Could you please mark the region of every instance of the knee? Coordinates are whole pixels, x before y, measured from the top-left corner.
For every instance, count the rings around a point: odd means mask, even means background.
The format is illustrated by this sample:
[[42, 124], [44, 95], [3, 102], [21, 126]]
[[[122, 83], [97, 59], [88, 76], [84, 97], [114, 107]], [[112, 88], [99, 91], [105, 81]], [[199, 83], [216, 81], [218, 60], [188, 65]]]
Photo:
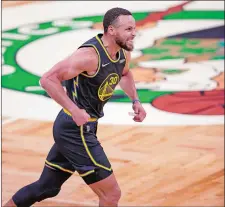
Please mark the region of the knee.
[[56, 188], [52, 189], [49, 189], [43, 192], [37, 196], [37, 201], [39, 201], [39, 202], [45, 199], [50, 198], [57, 196], [60, 191], [60, 189]]
[[49, 198], [54, 197], [58, 195], [61, 189], [62, 188], [58, 188], [58, 186], [46, 186], [39, 183], [38, 190], [36, 193], [37, 198], [37, 202], [38, 200], [39, 202], [47, 198]]
[[108, 192], [106, 192], [101, 196], [100, 197], [100, 203], [103, 203], [104, 205], [113, 206], [117, 206], [119, 201], [121, 197], [121, 191], [119, 187], [117, 187], [119, 186], [115, 187]]
[[16, 205], [16, 206], [21, 207], [26, 207], [30, 206], [36, 202], [38, 201], [39, 202], [47, 198], [55, 197], [60, 191], [60, 188], [54, 187], [55, 186], [48, 187], [44, 185], [37, 181], [20, 189], [13, 197], [12, 199]]

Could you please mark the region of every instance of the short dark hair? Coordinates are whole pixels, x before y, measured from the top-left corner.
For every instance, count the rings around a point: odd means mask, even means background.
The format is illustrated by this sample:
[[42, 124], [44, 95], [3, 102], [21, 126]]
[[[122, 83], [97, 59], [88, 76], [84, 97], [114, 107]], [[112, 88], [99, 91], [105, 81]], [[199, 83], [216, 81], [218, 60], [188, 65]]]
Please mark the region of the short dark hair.
[[103, 21], [104, 32], [106, 33], [108, 31], [108, 27], [114, 23], [115, 23], [115, 20], [121, 15], [132, 15], [132, 13], [131, 12], [127, 10], [122, 8], [116, 7], [117, 8], [113, 8], [107, 11], [104, 16]]

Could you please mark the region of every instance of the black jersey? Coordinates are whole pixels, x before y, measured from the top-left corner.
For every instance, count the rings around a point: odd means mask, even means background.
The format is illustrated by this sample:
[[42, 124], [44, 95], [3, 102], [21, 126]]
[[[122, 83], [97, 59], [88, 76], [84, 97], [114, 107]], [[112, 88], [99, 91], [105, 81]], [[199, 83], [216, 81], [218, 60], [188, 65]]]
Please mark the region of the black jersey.
[[88, 114], [92, 117], [96, 118], [100, 118], [104, 115], [103, 111], [103, 107], [105, 104], [113, 94], [114, 90], [116, 86], [119, 82], [122, 76], [122, 74], [126, 61], [125, 51], [122, 48], [117, 54], [117, 59], [113, 60], [108, 53], [102, 42], [101, 38], [103, 34], [99, 34], [82, 44], [79, 48], [84, 47], [93, 47], [98, 55], [98, 67], [96, 73], [93, 75], [88, 75], [86, 71], [82, 73], [70, 80], [66, 81], [66, 85], [67, 93], [71, 100], [80, 108], [85, 109]]

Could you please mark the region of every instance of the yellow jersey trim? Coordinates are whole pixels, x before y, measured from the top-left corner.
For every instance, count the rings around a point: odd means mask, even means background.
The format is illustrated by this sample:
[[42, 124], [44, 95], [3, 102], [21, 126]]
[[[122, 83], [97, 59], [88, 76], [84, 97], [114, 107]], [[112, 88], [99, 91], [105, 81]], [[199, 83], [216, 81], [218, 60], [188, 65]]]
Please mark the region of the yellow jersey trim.
[[110, 61], [114, 63], [118, 62], [120, 59], [120, 50], [119, 52], [119, 56], [117, 60], [113, 60], [108, 53], [108, 52], [105, 47], [102, 43], [97, 34], [96, 38], [102, 47]]
[[81, 174], [78, 174], [82, 177], [84, 177], [90, 174], [95, 172], [96, 171], [92, 170], [85, 173]]
[[126, 53], [124, 49], [122, 49], [125, 59], [126, 60], [127, 60]]
[[109, 171], [113, 170], [112, 169], [102, 165], [96, 162], [92, 155], [91, 154], [86, 143], [85, 138], [83, 132], [83, 126], [84, 125], [80, 126], [80, 132], [83, 144], [88, 155], [92, 161], [95, 165]]
[[90, 46], [94, 48], [98, 56], [98, 67], [96, 73], [94, 75], [90, 75], [83, 73], [79, 73], [82, 74], [84, 76], [91, 78], [95, 77], [98, 73], [100, 69], [101, 64], [101, 60], [99, 52], [95, 45], [91, 44], [86, 44], [83, 46]]
[[51, 166], [59, 169], [65, 172], [67, 172], [73, 174], [74, 172], [70, 170], [63, 168], [61, 166], [48, 162], [50, 161], [45, 160], [46, 164], [50, 165]]
[[[64, 108], [63, 109], [63, 110], [67, 115], [72, 116], [70, 112]], [[93, 122], [97, 121], [97, 118], [89, 118], [88, 122], [89, 120], [89, 122]]]

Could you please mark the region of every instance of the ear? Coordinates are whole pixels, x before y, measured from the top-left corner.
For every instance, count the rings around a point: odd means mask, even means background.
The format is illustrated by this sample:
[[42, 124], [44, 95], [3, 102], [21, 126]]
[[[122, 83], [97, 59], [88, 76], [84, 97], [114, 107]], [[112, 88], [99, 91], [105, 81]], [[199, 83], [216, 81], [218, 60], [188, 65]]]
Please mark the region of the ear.
[[114, 27], [111, 25], [109, 25], [108, 29], [108, 33], [113, 36], [114, 36], [116, 32]]

